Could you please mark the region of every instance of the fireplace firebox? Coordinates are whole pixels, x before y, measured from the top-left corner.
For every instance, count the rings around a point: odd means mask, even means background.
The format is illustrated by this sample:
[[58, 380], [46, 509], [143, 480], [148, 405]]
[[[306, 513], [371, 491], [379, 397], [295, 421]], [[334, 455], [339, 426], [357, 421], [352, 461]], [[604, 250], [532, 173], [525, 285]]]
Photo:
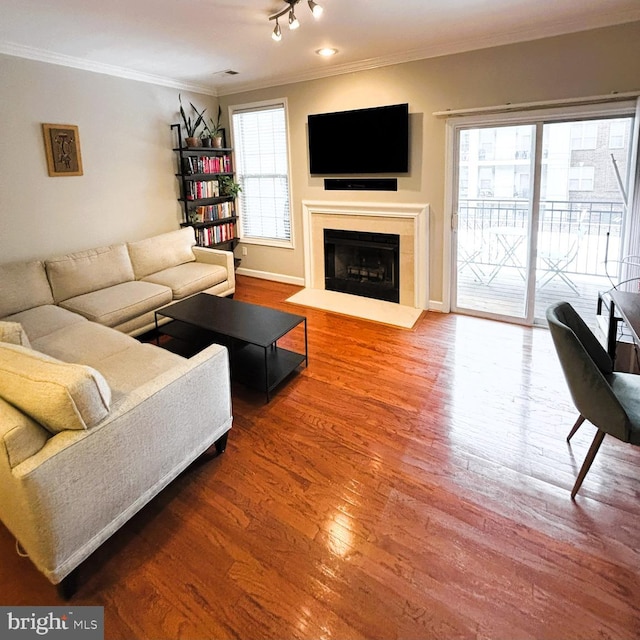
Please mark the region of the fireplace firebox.
[[399, 235], [367, 232], [324, 229], [325, 288], [329, 290], [399, 303]]

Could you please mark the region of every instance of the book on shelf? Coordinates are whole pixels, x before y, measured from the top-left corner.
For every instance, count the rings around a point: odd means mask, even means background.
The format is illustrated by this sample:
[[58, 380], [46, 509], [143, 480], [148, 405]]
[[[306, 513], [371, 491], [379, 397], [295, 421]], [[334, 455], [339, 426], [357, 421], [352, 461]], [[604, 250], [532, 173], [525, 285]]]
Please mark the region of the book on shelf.
[[224, 224], [215, 226], [196, 229], [197, 244], [201, 246], [211, 246], [232, 240], [236, 237], [234, 221]]
[[215, 197], [219, 197], [220, 193], [219, 188], [219, 184], [217, 180], [209, 180], [205, 181], [197, 181], [187, 182], [185, 186], [187, 191], [186, 196], [186, 200], [191, 200]]
[[235, 207], [233, 202], [229, 201], [216, 204], [199, 206], [198, 206], [190, 211], [190, 217], [192, 222], [207, 222], [214, 221], [235, 216]]
[[188, 156], [182, 158], [182, 174], [189, 175], [215, 173], [227, 173], [232, 172], [231, 166], [231, 156], [227, 154], [220, 156]]

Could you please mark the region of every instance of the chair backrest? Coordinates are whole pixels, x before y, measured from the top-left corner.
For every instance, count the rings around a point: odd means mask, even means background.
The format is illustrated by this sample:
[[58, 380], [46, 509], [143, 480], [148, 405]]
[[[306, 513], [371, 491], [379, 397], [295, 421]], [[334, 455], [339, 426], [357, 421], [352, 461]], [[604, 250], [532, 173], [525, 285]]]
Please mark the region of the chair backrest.
[[628, 416], [614, 393], [607, 378], [614, 374], [612, 360], [586, 324], [569, 303], [561, 302], [548, 307], [546, 314], [548, 324], [564, 375], [574, 403], [581, 415], [601, 430], [623, 440], [628, 440], [629, 426]]

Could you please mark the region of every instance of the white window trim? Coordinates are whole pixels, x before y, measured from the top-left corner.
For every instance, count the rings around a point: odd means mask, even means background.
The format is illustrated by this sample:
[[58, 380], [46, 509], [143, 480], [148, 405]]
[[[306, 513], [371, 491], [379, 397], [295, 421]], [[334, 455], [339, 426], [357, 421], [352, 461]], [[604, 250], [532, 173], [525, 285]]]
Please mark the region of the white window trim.
[[[289, 200], [289, 216], [290, 238], [288, 241], [275, 239], [248, 237], [243, 236], [243, 230], [242, 211], [240, 210], [239, 228], [240, 230], [240, 242], [244, 244], [267, 246], [290, 249], [295, 249], [295, 229], [294, 225], [293, 192], [292, 184], [290, 130], [289, 122], [288, 101], [286, 97], [249, 103], [229, 105], [228, 110], [228, 120], [230, 124], [230, 130], [232, 146], [235, 150], [235, 138], [233, 126], [233, 112], [240, 111], [252, 110], [282, 105], [284, 107], [286, 131], [287, 161], [287, 169]], [[234, 161], [234, 170], [236, 166]]]

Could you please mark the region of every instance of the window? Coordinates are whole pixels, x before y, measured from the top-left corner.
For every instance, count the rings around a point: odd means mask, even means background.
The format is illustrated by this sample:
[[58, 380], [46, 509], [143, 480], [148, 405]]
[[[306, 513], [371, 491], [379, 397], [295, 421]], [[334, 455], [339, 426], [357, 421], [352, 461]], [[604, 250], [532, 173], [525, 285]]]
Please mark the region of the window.
[[569, 172], [569, 190], [576, 191], [594, 191], [595, 166], [579, 166], [577, 167], [570, 167]]
[[596, 149], [598, 127], [597, 123], [588, 122], [571, 123], [571, 149], [575, 150]]
[[523, 198], [529, 198], [530, 190], [530, 183], [531, 181], [529, 173], [517, 173], [518, 179], [518, 186], [514, 193], [514, 197]]
[[478, 160], [486, 160], [493, 159], [494, 150], [495, 134], [494, 130], [484, 129], [480, 129], [479, 133], [479, 137]]
[[236, 106], [232, 111], [232, 131], [235, 151], [237, 180], [242, 190], [238, 199], [242, 240], [282, 246], [292, 246], [289, 179], [288, 142], [286, 108], [285, 101]]
[[626, 120], [613, 120], [610, 122], [609, 137], [609, 148], [612, 149], [625, 148], [625, 136], [627, 125]]

